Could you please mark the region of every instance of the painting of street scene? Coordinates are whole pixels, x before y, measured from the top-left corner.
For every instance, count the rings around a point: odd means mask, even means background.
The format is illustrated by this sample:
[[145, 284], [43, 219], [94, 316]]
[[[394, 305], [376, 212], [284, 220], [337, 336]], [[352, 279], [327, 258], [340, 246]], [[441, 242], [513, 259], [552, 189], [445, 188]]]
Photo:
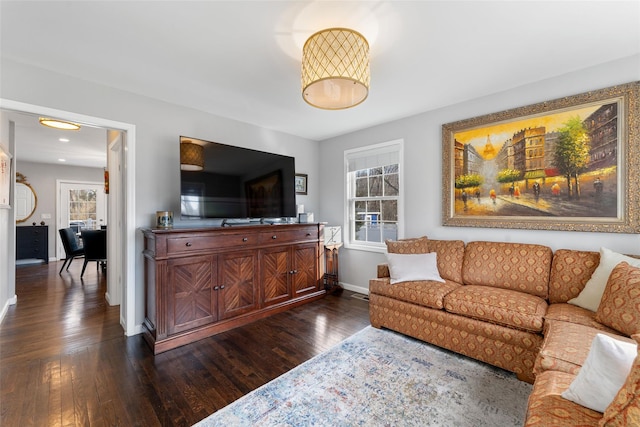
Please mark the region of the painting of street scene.
[[542, 115], [528, 117], [453, 133], [453, 208], [455, 216], [517, 217], [615, 218], [619, 216], [618, 161], [619, 141], [618, 102], [608, 101]]

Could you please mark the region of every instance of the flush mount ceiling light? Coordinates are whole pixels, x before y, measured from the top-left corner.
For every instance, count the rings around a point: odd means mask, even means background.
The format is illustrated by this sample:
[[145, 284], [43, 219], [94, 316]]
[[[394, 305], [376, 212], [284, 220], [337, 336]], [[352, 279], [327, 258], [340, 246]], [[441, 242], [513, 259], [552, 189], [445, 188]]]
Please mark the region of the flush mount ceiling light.
[[354, 30], [343, 28], [330, 28], [315, 33], [307, 40], [303, 48], [302, 63], [302, 91], [303, 99], [309, 104], [318, 108], [333, 110], [350, 108], [361, 103], [367, 98], [370, 84], [369, 45], [364, 36]]
[[180, 156], [181, 170], [190, 171], [200, 171], [204, 169], [204, 148], [202, 145], [196, 144], [189, 140], [183, 140], [180, 144]]
[[39, 120], [40, 124], [49, 127], [62, 130], [79, 130], [81, 126], [77, 124], [70, 122], [49, 118], [45, 118], [41, 117]]

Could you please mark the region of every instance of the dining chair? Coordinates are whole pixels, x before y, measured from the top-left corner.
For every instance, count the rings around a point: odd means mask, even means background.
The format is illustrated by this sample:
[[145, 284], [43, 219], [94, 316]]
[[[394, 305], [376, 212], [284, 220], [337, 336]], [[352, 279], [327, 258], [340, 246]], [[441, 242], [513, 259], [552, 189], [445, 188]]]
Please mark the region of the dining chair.
[[65, 258], [62, 266], [59, 272], [60, 275], [66, 264], [66, 269], [68, 270], [70, 265], [74, 258], [84, 256], [84, 248], [78, 241], [76, 234], [72, 228], [58, 229], [65, 253]]
[[84, 253], [85, 257], [81, 274], [81, 278], [83, 277], [88, 261], [96, 261], [96, 269], [102, 265], [104, 271], [107, 259], [106, 236], [106, 232], [103, 230], [81, 230], [81, 236], [83, 241]]

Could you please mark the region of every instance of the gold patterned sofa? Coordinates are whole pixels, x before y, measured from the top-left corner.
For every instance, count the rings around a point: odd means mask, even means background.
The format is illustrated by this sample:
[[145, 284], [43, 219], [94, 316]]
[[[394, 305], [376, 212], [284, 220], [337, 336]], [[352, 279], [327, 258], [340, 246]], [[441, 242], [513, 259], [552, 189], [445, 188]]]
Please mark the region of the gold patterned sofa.
[[[527, 426], [576, 425], [597, 425], [603, 414], [586, 408], [559, 396], [570, 385], [587, 357], [593, 338], [600, 332], [621, 340], [634, 342], [629, 335], [598, 322], [595, 312], [567, 303], [579, 295], [599, 263], [600, 252], [561, 250], [554, 252], [544, 245], [474, 241], [467, 243], [457, 240], [431, 240], [424, 237], [387, 243], [388, 253], [401, 254], [435, 253], [438, 272], [443, 282], [428, 280], [412, 280], [391, 284], [389, 264], [378, 265], [377, 277], [369, 281], [370, 319], [372, 326], [387, 328], [465, 355], [516, 373], [521, 380], [535, 382], [529, 405]], [[638, 330], [640, 334], [640, 320], [636, 320]]]

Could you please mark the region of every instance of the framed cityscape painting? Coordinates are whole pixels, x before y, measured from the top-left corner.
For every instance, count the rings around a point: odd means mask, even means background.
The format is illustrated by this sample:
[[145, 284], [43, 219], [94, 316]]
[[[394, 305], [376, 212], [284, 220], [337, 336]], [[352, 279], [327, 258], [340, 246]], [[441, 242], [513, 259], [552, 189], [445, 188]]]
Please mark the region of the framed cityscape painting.
[[640, 81], [608, 88], [443, 125], [443, 225], [458, 226], [633, 233], [640, 233]]

